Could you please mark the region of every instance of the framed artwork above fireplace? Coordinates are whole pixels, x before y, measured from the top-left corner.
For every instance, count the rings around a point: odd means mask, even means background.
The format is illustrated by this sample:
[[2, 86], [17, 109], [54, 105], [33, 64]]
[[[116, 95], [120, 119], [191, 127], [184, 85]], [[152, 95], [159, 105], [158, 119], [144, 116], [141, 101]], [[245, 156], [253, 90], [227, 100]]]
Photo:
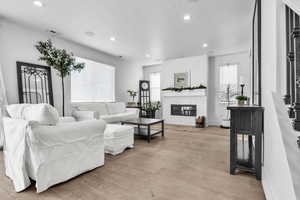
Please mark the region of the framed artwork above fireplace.
[[189, 73], [187, 72], [183, 72], [185, 73], [174, 73], [174, 87], [177, 88], [188, 87], [189, 85]]

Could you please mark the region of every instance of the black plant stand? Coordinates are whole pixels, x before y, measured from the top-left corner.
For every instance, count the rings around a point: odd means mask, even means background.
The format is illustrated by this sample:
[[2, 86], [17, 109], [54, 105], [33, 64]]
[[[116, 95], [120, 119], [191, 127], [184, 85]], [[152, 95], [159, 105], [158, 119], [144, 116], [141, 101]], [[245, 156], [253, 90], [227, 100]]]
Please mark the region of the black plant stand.
[[231, 119], [230, 142], [230, 174], [235, 174], [236, 170], [246, 171], [255, 174], [257, 179], [261, 181], [262, 151], [263, 123], [263, 116], [264, 108], [259, 106], [244, 105], [242, 106], [230, 106], [226, 108], [231, 111]]

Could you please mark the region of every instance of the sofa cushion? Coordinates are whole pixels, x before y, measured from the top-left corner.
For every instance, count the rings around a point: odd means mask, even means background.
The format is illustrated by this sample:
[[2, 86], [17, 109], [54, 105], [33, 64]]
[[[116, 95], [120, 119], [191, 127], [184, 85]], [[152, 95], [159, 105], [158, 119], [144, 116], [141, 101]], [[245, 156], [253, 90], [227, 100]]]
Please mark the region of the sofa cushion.
[[124, 102], [118, 102], [114, 103], [109, 103], [105, 104], [107, 105], [108, 114], [113, 115], [111, 114], [116, 114], [125, 112], [126, 110], [126, 106]]
[[52, 106], [48, 104], [13, 104], [7, 106], [6, 109], [11, 118], [19, 119], [23, 119], [27, 121], [35, 121], [42, 125], [55, 125], [58, 123], [59, 119], [59, 115], [56, 109]]
[[88, 103], [84, 104], [79, 104], [75, 106], [78, 109], [76, 110], [83, 111], [94, 111], [98, 112], [99, 115], [105, 115], [109, 114], [107, 110], [107, 107], [105, 103]]

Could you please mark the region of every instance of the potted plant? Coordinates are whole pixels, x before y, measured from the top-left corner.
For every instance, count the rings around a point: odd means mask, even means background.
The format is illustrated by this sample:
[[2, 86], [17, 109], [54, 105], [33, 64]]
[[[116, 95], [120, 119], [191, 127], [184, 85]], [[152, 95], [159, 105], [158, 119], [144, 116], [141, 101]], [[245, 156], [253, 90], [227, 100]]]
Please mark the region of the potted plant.
[[146, 112], [147, 119], [148, 118], [155, 118], [156, 111], [160, 109], [161, 107], [161, 105], [159, 101], [158, 102], [150, 103], [151, 104], [146, 104], [142, 110]]
[[62, 112], [63, 116], [65, 115], [64, 106], [65, 108], [64, 89], [64, 78], [69, 75], [70, 75], [72, 71], [80, 71], [85, 67], [85, 63], [77, 63], [73, 54], [74, 53], [69, 53], [64, 49], [59, 49], [53, 46], [51, 39], [44, 41], [39, 41], [35, 46], [41, 55], [39, 59], [40, 60], [45, 62], [48, 66], [52, 67], [58, 71], [58, 76], [62, 77], [61, 78], [62, 92]]
[[135, 106], [136, 105], [135, 100], [136, 95], [137, 97], [137, 92], [133, 90], [130, 89], [126, 91], [128, 92], [130, 97], [132, 98], [132, 102], [128, 102], [128, 105], [131, 106]]
[[247, 102], [248, 97], [241, 95], [239, 96], [236, 97], [236, 98], [238, 102], [238, 105], [244, 105], [245, 103], [246, 100]]

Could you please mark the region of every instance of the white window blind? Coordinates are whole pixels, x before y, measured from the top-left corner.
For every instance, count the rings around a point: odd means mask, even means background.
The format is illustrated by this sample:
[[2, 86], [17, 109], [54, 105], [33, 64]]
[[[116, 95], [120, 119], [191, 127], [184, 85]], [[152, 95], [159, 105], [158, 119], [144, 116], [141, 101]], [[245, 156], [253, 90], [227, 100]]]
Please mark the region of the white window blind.
[[160, 84], [160, 73], [158, 72], [153, 72], [155, 73], [150, 73], [150, 91], [151, 99], [152, 103], [154, 101], [160, 101], [160, 95], [161, 91]]
[[85, 68], [80, 72], [73, 72], [71, 76], [71, 102], [108, 102], [115, 101], [115, 67], [105, 64], [77, 57], [76, 61], [85, 63]]
[[239, 67], [235, 64], [228, 64], [230, 65], [226, 65], [220, 66], [219, 80], [220, 86], [219, 84], [219, 89], [223, 91], [226, 90], [226, 89], [228, 85], [233, 89], [237, 89], [238, 80], [237, 67]]

